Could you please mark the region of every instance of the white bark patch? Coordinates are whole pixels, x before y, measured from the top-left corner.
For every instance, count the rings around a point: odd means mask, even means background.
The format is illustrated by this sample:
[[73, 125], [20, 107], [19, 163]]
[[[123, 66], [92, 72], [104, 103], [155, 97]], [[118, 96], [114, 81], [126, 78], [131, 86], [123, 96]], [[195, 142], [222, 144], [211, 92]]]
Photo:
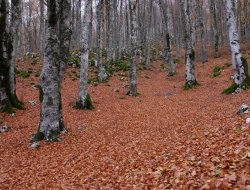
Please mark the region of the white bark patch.
[[226, 3], [226, 7], [227, 23], [228, 27], [230, 44], [232, 56], [232, 60], [234, 71], [234, 81], [240, 88], [243, 82], [246, 77], [246, 75], [244, 71], [244, 67], [242, 63], [242, 55], [240, 51], [239, 39], [237, 29], [236, 20], [234, 12], [234, 8], [235, 1], [233, 0], [227, 0]]
[[87, 95], [87, 90], [88, 72], [88, 66], [89, 48], [89, 36], [91, 20], [91, 8], [92, 0], [86, 3], [84, 16], [83, 21], [82, 41], [81, 58], [80, 78], [79, 87], [79, 102], [77, 103], [83, 104], [80, 106], [85, 107], [85, 105], [86, 107], [85, 102]]

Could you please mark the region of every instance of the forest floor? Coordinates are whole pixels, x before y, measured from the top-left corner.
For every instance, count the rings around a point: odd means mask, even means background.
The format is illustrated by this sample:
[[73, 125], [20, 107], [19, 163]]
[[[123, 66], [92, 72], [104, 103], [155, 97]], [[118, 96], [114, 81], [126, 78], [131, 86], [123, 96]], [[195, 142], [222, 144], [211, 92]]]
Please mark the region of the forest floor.
[[[211, 77], [214, 65], [224, 66], [231, 62], [231, 56], [225, 51], [220, 59], [210, 59], [208, 63], [196, 62], [197, 79], [201, 86], [187, 91], [183, 91], [184, 77], [184, 63], [177, 65], [177, 75], [171, 78], [166, 76], [166, 71], [160, 71], [162, 61], [155, 61], [151, 70], [140, 70], [138, 76], [138, 90], [140, 95], [134, 98], [126, 95], [128, 89], [124, 87], [128, 83], [125, 77], [117, 74], [106, 83], [90, 86], [89, 91], [94, 103], [95, 109], [91, 111], [76, 110], [72, 108], [77, 97], [78, 89], [78, 81], [73, 75], [79, 75], [79, 69], [68, 68], [62, 89], [63, 109], [66, 126], [70, 131], [66, 134], [61, 135], [61, 141], [54, 143], [41, 142], [39, 149], [31, 150], [29, 143], [32, 134], [36, 132], [39, 121], [40, 108], [37, 89], [31, 86], [38, 83], [38, 78], [34, 74], [41, 68], [40, 64], [33, 66], [28, 62], [20, 62], [19, 67], [25, 71], [32, 66], [33, 72], [29, 78], [17, 77], [17, 94], [25, 104], [26, 110], [18, 110], [15, 115], [1, 114], [2, 120], [12, 128], [9, 132], [0, 134], [0, 189], [105, 189], [110, 190], [129, 189], [235, 189], [250, 189], [250, 124], [246, 124], [245, 120], [248, 115], [240, 116], [236, 114], [242, 103], [250, 104], [249, 89], [239, 94], [221, 95], [222, 91], [231, 84], [232, 67], [225, 67], [219, 77]], [[250, 64], [250, 50], [247, 55]]]

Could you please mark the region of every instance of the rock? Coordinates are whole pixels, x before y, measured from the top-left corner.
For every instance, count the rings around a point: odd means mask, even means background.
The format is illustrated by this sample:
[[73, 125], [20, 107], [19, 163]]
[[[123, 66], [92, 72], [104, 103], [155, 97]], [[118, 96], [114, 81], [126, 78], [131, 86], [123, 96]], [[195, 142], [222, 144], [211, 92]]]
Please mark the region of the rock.
[[38, 142], [33, 142], [30, 147], [32, 148], [30, 149], [36, 149], [40, 147], [40, 143]]
[[241, 88], [237, 88], [235, 91], [235, 93], [241, 93], [242, 91], [242, 89]]
[[6, 125], [2, 125], [4, 126], [0, 126], [0, 133], [4, 133], [9, 131], [11, 128], [8, 126]]
[[240, 106], [238, 113], [237, 111], [238, 116], [239, 115], [245, 113], [250, 113], [250, 109], [248, 105], [244, 103]]
[[37, 103], [35, 102], [37, 101], [31, 100], [29, 102], [32, 107], [36, 106]]
[[250, 118], [247, 118], [246, 121], [247, 124], [250, 124]]

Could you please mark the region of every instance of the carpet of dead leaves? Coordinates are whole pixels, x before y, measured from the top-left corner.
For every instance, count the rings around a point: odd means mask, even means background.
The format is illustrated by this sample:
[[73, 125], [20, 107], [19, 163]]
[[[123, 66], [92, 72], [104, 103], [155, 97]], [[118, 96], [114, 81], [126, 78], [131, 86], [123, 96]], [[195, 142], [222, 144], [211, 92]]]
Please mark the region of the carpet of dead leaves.
[[[231, 57], [226, 49], [220, 59], [210, 59], [208, 63], [196, 62], [197, 77], [200, 87], [187, 91], [183, 91], [182, 87], [184, 83], [184, 63], [179, 64], [177, 68], [178, 72], [175, 77], [167, 77], [166, 72], [160, 69], [162, 61], [155, 61], [151, 70], [140, 70], [138, 76], [138, 90], [140, 94], [137, 98], [127, 96], [127, 77], [122, 74], [118, 73], [106, 83], [95, 86], [89, 86], [89, 91], [93, 99], [95, 108], [93, 111], [84, 111], [72, 109], [78, 93], [78, 80], [73, 76], [79, 74], [78, 69], [68, 68], [62, 89], [63, 101], [63, 109], [66, 127], [70, 130], [67, 134], [61, 135], [61, 141], [54, 143], [41, 142], [41, 146], [35, 150], [31, 149], [29, 143], [32, 133], [36, 132], [39, 121], [40, 107], [38, 97], [38, 91], [33, 85], [39, 83], [35, 73], [39, 73], [40, 64], [33, 66], [27, 61], [19, 63], [19, 67], [23, 69], [33, 68], [33, 72], [29, 78], [17, 78], [17, 90], [18, 96], [24, 103], [27, 110], [19, 111], [14, 115], [0, 114], [5, 123], [11, 126], [11, 130], [7, 133], [0, 133], [0, 189], [24, 190], [29, 189], [103, 189], [107, 190], [132, 189], [153, 189], [157, 190], [166, 189], [227, 189], [250, 190], [250, 124], [245, 124], [245, 118], [250, 115], [239, 116], [236, 113], [242, 103], [250, 104], [250, 89], [239, 94], [221, 95], [222, 90], [231, 84], [232, 67], [225, 68], [219, 76], [215, 78], [211, 76], [214, 65], [222, 66], [231, 62]], [[245, 53], [250, 59], [250, 51]], [[31, 105], [30, 101], [34, 101], [36, 105]]]

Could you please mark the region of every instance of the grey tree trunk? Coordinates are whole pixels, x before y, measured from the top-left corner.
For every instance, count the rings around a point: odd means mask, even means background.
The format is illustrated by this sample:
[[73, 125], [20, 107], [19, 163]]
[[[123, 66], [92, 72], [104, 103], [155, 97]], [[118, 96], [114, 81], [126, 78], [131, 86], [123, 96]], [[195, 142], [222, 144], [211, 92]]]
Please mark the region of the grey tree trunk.
[[227, 0], [226, 3], [226, 7], [227, 23], [228, 27], [230, 44], [232, 56], [232, 63], [234, 71], [234, 83], [239, 86], [237, 87], [243, 88], [243, 82], [246, 78], [246, 74], [244, 70], [243, 60], [242, 55], [240, 51], [239, 39], [237, 29], [236, 20], [234, 11], [235, 7], [235, 0]]
[[197, 85], [197, 83], [195, 75], [195, 70], [194, 63], [195, 59], [194, 40], [194, 31], [191, 14], [192, 9], [191, 11], [192, 0], [181, 0], [182, 7], [184, 16], [184, 20], [185, 32], [184, 30], [185, 38], [186, 52], [185, 56], [186, 66], [186, 72], [185, 76], [186, 80], [186, 85], [184, 86], [190, 87], [194, 85]]
[[219, 37], [218, 22], [217, 13], [218, 15], [217, 10], [218, 12], [217, 6], [217, 2], [214, 0], [209, 0], [210, 2], [210, 13], [212, 17], [211, 22], [212, 23], [213, 37], [214, 38], [213, 41], [214, 45], [215, 57], [216, 58], [220, 57], [219, 50]]
[[[60, 90], [62, 81], [63, 81], [65, 71], [67, 64], [67, 58], [69, 54], [69, 50], [70, 46], [72, 32], [71, 27], [71, 18], [69, 12], [70, 14], [71, 6], [71, 0], [58, 0], [59, 4], [59, 9], [58, 7], [59, 12], [58, 14], [59, 28], [58, 34], [59, 46], [58, 56], [59, 66], [59, 92]], [[60, 105], [59, 109], [60, 115], [60, 122], [62, 125], [61, 127], [63, 128], [63, 122], [64, 124], [63, 117], [62, 108]], [[61, 102], [61, 96], [58, 97], [60, 98], [59, 102]], [[62, 130], [64, 130], [63, 129], [59, 129]]]
[[114, 15], [115, 17], [114, 12], [115, 14], [114, 9], [114, 0], [110, 0], [108, 1], [109, 5], [108, 3], [109, 9], [109, 23], [108, 21], [109, 25], [109, 35], [108, 40], [107, 57], [107, 62], [108, 64], [115, 59], [114, 44], [114, 39], [115, 41], [114, 36], [115, 38], [114, 33], [114, 28], [115, 30], [114, 26], [115, 20]]
[[91, 20], [91, 14], [92, 10], [91, 8], [92, 4], [92, 0], [88, 0], [86, 3], [85, 7], [85, 11], [83, 21], [82, 42], [81, 40], [82, 45], [81, 52], [81, 64], [80, 73], [79, 92], [79, 96], [76, 106], [79, 109], [92, 109], [93, 107], [91, 104], [90, 97], [88, 94], [87, 88], [88, 76], [88, 67], [89, 47], [89, 36]]
[[65, 69], [67, 65], [67, 57], [68, 57], [71, 40], [72, 33], [71, 26], [71, 18], [69, 12], [70, 14], [71, 6], [71, 1], [69, 0], [59, 0], [59, 18], [59, 56], [60, 74], [59, 72], [60, 78], [60, 82], [62, 82], [64, 75]]
[[153, 6], [153, 1], [149, 1], [149, 4], [147, 4], [147, 1], [145, 2], [147, 5], [147, 16], [146, 23], [147, 23], [145, 28], [146, 38], [146, 49], [145, 62], [146, 68], [150, 69], [149, 68], [151, 67], [151, 47], [150, 49], [151, 41], [151, 36], [150, 31], [151, 33], [152, 18], [153, 16], [152, 12]]
[[45, 26], [44, 11], [44, 0], [39, 0], [40, 12], [40, 26], [39, 30], [40, 40], [40, 54], [42, 54], [44, 49], [44, 45], [45, 33]]
[[203, 6], [203, 0], [196, 0], [197, 12], [196, 10], [198, 19], [197, 23], [198, 22], [197, 24], [199, 29], [199, 34], [201, 45], [201, 54], [200, 52], [201, 56], [200, 55], [201, 59], [201, 60], [203, 63], [207, 62], [206, 47], [206, 41], [205, 34], [204, 23]]
[[12, 0], [11, 3], [11, 16], [10, 31], [13, 48], [11, 59], [10, 72], [9, 71], [10, 79], [11, 94], [16, 94], [16, 89], [15, 64], [18, 53], [18, 52], [20, 48], [18, 45], [19, 35], [19, 29], [21, 14], [20, 5], [20, 1], [18, 0]]
[[103, 22], [104, 16], [103, 14], [104, 10], [104, 0], [99, 0], [99, 1], [97, 9], [97, 47], [98, 45], [97, 49], [98, 59], [97, 58], [98, 75], [98, 79], [100, 82], [104, 82], [107, 78], [107, 75], [104, 67], [102, 62], [102, 58], [103, 42], [103, 28], [104, 20]]
[[[12, 15], [12, 16], [16, 23], [12, 23], [11, 30], [8, 30], [7, 24], [8, 16], [8, 10], [7, 8], [8, 0], [0, 0], [0, 24], [1, 28], [0, 33], [0, 112], [5, 112], [12, 113], [16, 111], [12, 108], [22, 108], [22, 104], [18, 100], [15, 91], [15, 78], [14, 71], [10, 71], [11, 69], [11, 65], [13, 62], [11, 64], [12, 57], [13, 44], [14, 37], [11, 32], [13, 32], [13, 26], [17, 24], [14, 16], [16, 16], [17, 15]], [[13, 2], [15, 7], [17, 2]]]
[[38, 133], [34, 136], [33, 141], [43, 140], [44, 139], [47, 141], [56, 141], [60, 132], [64, 129], [63, 123], [61, 121], [61, 113], [60, 115], [61, 105], [60, 82], [59, 73], [60, 67], [58, 59], [59, 40], [57, 35], [58, 33], [57, 27], [58, 23], [58, 13], [57, 11], [58, 1], [54, 0], [48, 0], [47, 6], [48, 8], [47, 13], [47, 17], [48, 21], [44, 53], [44, 62], [40, 78], [40, 82], [41, 86], [40, 91], [41, 111], [40, 122], [39, 126]]
[[128, 95], [132, 96], [136, 96], [137, 94], [137, 75], [136, 64], [137, 48], [137, 40], [136, 35], [137, 27], [136, 16], [136, 12], [137, 0], [129, 0], [129, 5], [131, 21], [131, 60], [130, 81], [130, 85]]
[[172, 54], [170, 38], [169, 27], [169, 21], [167, 9], [168, 9], [168, 5], [165, 5], [163, 2], [163, 0], [159, 0], [160, 9], [161, 9], [163, 17], [163, 24], [164, 28], [163, 29], [164, 41], [164, 45], [165, 61], [167, 62], [168, 66], [168, 76], [174, 76], [176, 72], [176, 68], [175, 63], [174, 63]]

